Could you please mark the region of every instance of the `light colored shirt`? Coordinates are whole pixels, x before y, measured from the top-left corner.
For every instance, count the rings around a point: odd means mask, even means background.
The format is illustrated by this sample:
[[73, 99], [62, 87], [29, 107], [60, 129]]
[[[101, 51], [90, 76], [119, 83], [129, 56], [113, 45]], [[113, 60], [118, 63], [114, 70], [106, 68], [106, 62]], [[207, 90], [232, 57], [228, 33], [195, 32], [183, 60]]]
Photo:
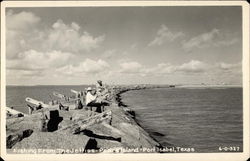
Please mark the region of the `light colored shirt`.
[[86, 105], [87, 105], [91, 102], [96, 100], [97, 96], [98, 95], [92, 95], [91, 92], [87, 92], [86, 97]]

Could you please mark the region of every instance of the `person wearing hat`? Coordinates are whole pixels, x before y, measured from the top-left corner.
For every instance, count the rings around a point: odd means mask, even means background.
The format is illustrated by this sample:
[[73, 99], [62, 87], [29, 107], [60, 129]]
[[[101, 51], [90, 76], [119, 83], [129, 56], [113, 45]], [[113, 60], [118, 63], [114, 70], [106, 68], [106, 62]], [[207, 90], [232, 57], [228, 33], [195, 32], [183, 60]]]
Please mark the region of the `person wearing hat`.
[[97, 108], [96, 110], [97, 112], [101, 112], [102, 107], [102, 103], [97, 100], [97, 95], [95, 90], [90, 87], [88, 87], [87, 90], [86, 97], [85, 102], [86, 100], [86, 106], [91, 108], [90, 109], [92, 112], [92, 107], [96, 107]]
[[86, 91], [87, 91], [86, 96], [85, 102], [86, 100], [86, 105], [87, 105], [92, 102], [96, 100], [97, 96], [96, 94], [92, 94], [92, 88], [90, 87], [88, 87]]

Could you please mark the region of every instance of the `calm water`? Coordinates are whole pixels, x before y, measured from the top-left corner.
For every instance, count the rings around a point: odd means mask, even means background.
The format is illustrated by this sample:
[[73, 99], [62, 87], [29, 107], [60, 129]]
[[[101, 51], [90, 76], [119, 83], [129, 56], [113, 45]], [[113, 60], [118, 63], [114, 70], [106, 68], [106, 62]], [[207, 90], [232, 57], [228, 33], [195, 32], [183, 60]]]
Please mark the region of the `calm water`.
[[[218, 146], [239, 146], [242, 152], [242, 88], [214, 89], [192, 89], [176, 88], [174, 89], [153, 89], [127, 92], [123, 94], [123, 101], [136, 111], [136, 117], [138, 121], [143, 127], [145, 129], [164, 146], [172, 145], [175, 146], [195, 148], [196, 152], [218, 152]], [[74, 95], [70, 91], [70, 89], [83, 90], [88, 86], [34, 86], [30, 87], [10, 86], [6, 88], [6, 102], [7, 106], [14, 106], [14, 108], [26, 113], [28, 109], [27, 110], [25, 99], [27, 97], [31, 97], [48, 103], [52, 99], [57, 99], [52, 95], [53, 91], [68, 95]]]
[[177, 88], [173, 89], [155, 89], [135, 91], [132, 91], [122, 94], [124, 103], [130, 106], [136, 113], [136, 118], [146, 131], [149, 131], [153, 137], [157, 140], [164, 146], [169, 146], [170, 143], [173, 146], [186, 147], [195, 148], [196, 152], [218, 152], [219, 146], [225, 147], [229, 147], [233, 146], [240, 147], [240, 151], [242, 151], [242, 140], [243, 136], [242, 127], [242, 88], [211, 89], [194, 89]]

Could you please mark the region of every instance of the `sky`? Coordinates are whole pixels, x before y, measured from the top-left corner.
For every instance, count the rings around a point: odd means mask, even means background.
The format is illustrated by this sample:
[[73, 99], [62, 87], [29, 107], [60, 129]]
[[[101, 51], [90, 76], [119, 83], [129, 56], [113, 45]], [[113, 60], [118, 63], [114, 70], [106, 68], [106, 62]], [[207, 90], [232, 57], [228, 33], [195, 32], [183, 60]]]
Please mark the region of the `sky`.
[[106, 83], [123, 84], [217, 84], [225, 84], [242, 85], [242, 8], [237, 6], [160, 6], [158, 7], [76, 7], [10, 8], [6, 8], [6, 85], [68, 85], [91, 84], [100, 79]]

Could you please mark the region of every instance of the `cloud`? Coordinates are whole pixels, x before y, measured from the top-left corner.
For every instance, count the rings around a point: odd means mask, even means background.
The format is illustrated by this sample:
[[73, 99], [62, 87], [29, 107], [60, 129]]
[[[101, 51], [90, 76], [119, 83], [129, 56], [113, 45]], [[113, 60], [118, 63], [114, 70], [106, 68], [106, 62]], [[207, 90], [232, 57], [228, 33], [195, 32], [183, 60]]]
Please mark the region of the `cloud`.
[[81, 34], [80, 30], [81, 28], [77, 23], [73, 22], [69, 25], [65, 24], [62, 20], [58, 20], [52, 25], [52, 29], [49, 31], [47, 40], [45, 41], [46, 43], [45, 47], [53, 48], [58, 50], [59, 49], [64, 51], [75, 52], [88, 51], [88, 52], [99, 47], [100, 43], [104, 41], [106, 35], [102, 35], [97, 37], [92, 36], [91, 34], [86, 31], [85, 31]]
[[224, 73], [231, 73], [238, 74], [242, 74], [242, 64], [241, 62], [235, 63], [227, 63], [221, 62], [219, 63], [218, 63], [214, 66], [220, 70], [217, 72]]
[[46, 26], [40, 18], [31, 12], [24, 12], [15, 13], [11, 10], [7, 12], [6, 21], [7, 28], [6, 35], [6, 53], [7, 59], [16, 59], [19, 53], [31, 50], [35, 50], [41, 52], [48, 52], [56, 50], [56, 51], [69, 52], [75, 54], [81, 54], [85, 52], [89, 52], [99, 47], [101, 43], [105, 40], [105, 35], [95, 36], [86, 31], [78, 24], [74, 22], [70, 24], [65, 24], [62, 20], [58, 20], [51, 25], [53, 26]]
[[113, 49], [105, 51], [102, 55], [103, 58], [109, 59], [113, 57], [114, 57], [115, 53], [116, 55], [117, 50], [116, 49]]
[[18, 70], [19, 75], [24, 76], [30, 77], [29, 76], [35, 77], [39, 77], [43, 76], [43, 72], [41, 71], [35, 71], [23, 70], [19, 71], [21, 70]]
[[176, 66], [174, 66], [170, 64], [162, 63], [157, 64], [155, 67], [150, 68], [146, 68], [142, 70], [144, 73], [145, 74], [154, 75], [154, 74], [158, 75], [167, 74], [174, 73], [176, 70]]
[[[151, 67], [147, 67], [137, 62], [132, 62], [134, 61], [128, 62], [124, 62], [119, 65], [121, 66], [120, 73], [136, 74], [142, 76], [165, 76], [171, 74], [195, 74], [200, 73], [198, 74], [207, 73], [212, 67], [213, 69], [212, 65], [210, 65], [204, 62], [197, 60], [189, 60], [191, 61], [178, 65], [173, 65], [169, 63], [160, 63], [156, 65]], [[219, 67], [218, 65], [217, 68]]]
[[158, 64], [154, 67], [150, 68], [146, 68], [142, 70], [140, 70], [146, 74], [151, 75], [153, 75], [154, 74], [162, 76], [162, 74], [172, 74], [176, 73], [185, 74], [185, 73], [190, 75], [191, 74], [218, 74], [218, 75], [230, 73], [234, 75], [235, 74], [241, 73], [242, 69], [241, 71], [242, 64], [241, 62], [237, 63], [231, 63], [233, 64], [223, 62], [211, 64], [209, 64], [205, 62], [197, 60], [190, 60], [189, 62], [183, 63], [179, 65], [174, 65], [163, 63]]
[[23, 12], [25, 11], [15, 14], [14, 14], [12, 10], [9, 10], [6, 15], [6, 25], [9, 30], [29, 30], [32, 26], [36, 25], [40, 22], [41, 18], [35, 15], [31, 12]]
[[149, 46], [159, 46], [163, 44], [164, 42], [168, 41], [172, 42], [172, 41], [176, 40], [176, 39], [184, 36], [184, 33], [180, 32], [173, 32], [169, 30], [170, 29], [165, 26], [166, 25], [161, 25], [160, 29], [158, 30], [157, 35], [148, 45]]
[[215, 28], [210, 31], [191, 38], [186, 40], [184, 39], [183, 39], [186, 34], [185, 34], [182, 32], [174, 32], [170, 31], [170, 29], [164, 25], [161, 25], [160, 29], [158, 30], [157, 35], [148, 45], [149, 46], [159, 46], [163, 44], [167, 41], [172, 42], [180, 38], [182, 38], [182, 48], [187, 51], [191, 51], [195, 49], [197, 49], [209, 47], [214, 46], [214, 47], [227, 46], [232, 45], [240, 41], [239, 40], [238, 38], [233, 38], [228, 34], [224, 33], [219, 30]]
[[9, 10], [6, 15], [6, 55], [7, 59], [12, 59], [16, 58], [17, 54], [26, 50], [26, 42], [30, 40], [34, 40], [32, 39], [38, 36], [34, 33], [36, 32], [36, 28], [41, 20], [41, 19], [32, 13], [30, 12], [22, 12], [15, 14], [14, 14], [12, 10]]
[[192, 60], [188, 62], [180, 65], [172, 65], [168, 63], [160, 63], [155, 66], [149, 68], [142, 65], [140, 63], [131, 61], [132, 62], [124, 62], [120, 64], [121, 68], [120, 72], [123, 73], [139, 74], [143, 76], [150, 76], [155, 75], [162, 76], [162, 74], [184, 73], [190, 73], [188, 74], [195, 73], [193, 74], [198, 73], [207, 72], [205, 71], [209, 70], [210, 66], [207, 64], [198, 60]]
[[136, 73], [140, 72], [141, 68], [142, 70], [142, 65], [140, 63], [136, 62], [124, 62], [120, 64], [121, 68], [121, 71], [119, 72], [126, 73]]
[[56, 51], [46, 52], [45, 53], [36, 51], [37, 50], [28, 50], [30, 51], [23, 52], [18, 54], [18, 59], [8, 60], [7, 59], [7, 64], [6, 62], [7, 69], [24, 70], [31, 70], [29, 71], [36, 70], [42, 70], [51, 68], [55, 67], [59, 67], [67, 63], [73, 56], [71, 53], [65, 53], [60, 51]]
[[183, 47], [184, 49], [189, 51], [190, 50], [194, 48], [202, 48], [209, 45], [209, 43], [212, 43], [215, 38], [219, 35], [219, 30], [217, 29], [213, 29], [213, 30], [207, 33], [204, 33], [193, 38], [192, 38], [189, 40], [183, 43]]
[[109, 69], [110, 65], [105, 61], [100, 59], [96, 61], [91, 59], [89, 59], [87, 58], [76, 66], [70, 65], [65, 66], [58, 69], [55, 71], [62, 73], [62, 74], [73, 75], [81, 73], [86, 74], [96, 74], [101, 73], [108, 70], [106, 69]]
[[222, 62], [220, 64], [219, 62], [219, 67], [224, 70], [228, 70], [241, 67], [241, 63], [230, 64]]
[[144, 75], [150, 75], [163, 76], [163, 74], [167, 74], [182, 73], [182, 74], [185, 73], [192, 74], [206, 72], [209, 68], [209, 67], [206, 63], [196, 60], [191, 60], [190, 62], [184, 63], [180, 65], [172, 65], [169, 63], [160, 63], [155, 66], [156, 67], [146, 68], [145, 68], [140, 71], [144, 73]]
[[83, 69], [85, 72], [90, 73], [97, 73], [102, 72], [102, 71], [107, 69], [108, 67], [109, 69], [109, 64], [105, 61], [100, 59], [96, 61], [90, 59], [86, 59], [85, 61], [80, 64], [80, 65]]
[[240, 41], [239, 40], [238, 38], [234, 38], [232, 39], [226, 40], [222, 40], [215, 43], [213, 44], [216, 46], [227, 46], [232, 45]]
[[234, 39], [229, 38], [228, 35], [221, 33], [218, 29], [214, 29], [209, 32], [201, 34], [188, 40], [184, 41], [183, 42], [182, 46], [184, 50], [188, 51], [192, 51], [194, 49], [204, 48], [212, 46], [218, 47], [221, 46], [226, 46], [234, 44], [238, 42], [239, 40], [236, 38], [232, 38]]
[[[26, 79], [30, 80], [31, 79], [35, 79], [39, 78], [44, 77], [44, 72], [40, 70], [34, 70], [12, 69], [7, 69], [6, 72], [7, 77], [5, 78], [8, 80], [13, 80], [24, 81]], [[28, 80], [27, 82], [29, 82]]]
[[186, 63], [183, 64], [177, 67], [177, 71], [186, 72], [191, 73], [189, 72], [196, 73], [198, 72], [198, 73], [206, 71], [208, 69], [208, 65], [207, 65], [203, 62], [196, 60], [191, 60], [190, 62]]

